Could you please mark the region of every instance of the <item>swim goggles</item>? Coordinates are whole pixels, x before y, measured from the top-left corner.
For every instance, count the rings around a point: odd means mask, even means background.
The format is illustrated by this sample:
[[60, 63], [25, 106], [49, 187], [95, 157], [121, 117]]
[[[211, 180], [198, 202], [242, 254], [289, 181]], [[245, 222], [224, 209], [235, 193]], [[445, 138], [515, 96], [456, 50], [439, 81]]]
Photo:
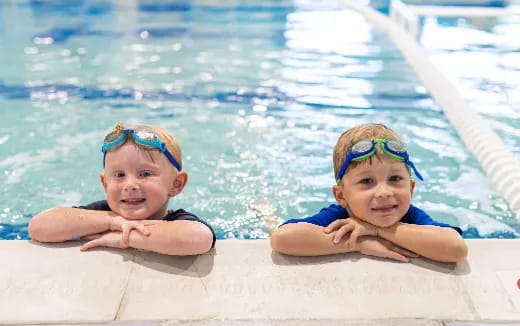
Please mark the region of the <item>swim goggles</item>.
[[157, 149], [164, 153], [168, 159], [178, 171], [181, 171], [181, 166], [174, 157], [167, 149], [165, 144], [160, 139], [153, 131], [145, 129], [136, 131], [132, 129], [125, 129], [121, 131], [113, 131], [106, 136], [102, 147], [103, 157], [103, 167], [105, 167], [105, 159], [107, 151], [111, 148], [119, 145], [123, 143], [126, 139], [126, 135], [128, 134], [132, 137], [136, 144], [142, 145], [147, 148]]
[[361, 140], [353, 144], [346, 156], [345, 160], [338, 173], [337, 182], [339, 184], [347, 169], [347, 168], [351, 162], [360, 162], [372, 156], [377, 151], [376, 144], [381, 142], [383, 151], [390, 157], [405, 163], [407, 166], [409, 172], [411, 175], [410, 166], [413, 170], [415, 174], [422, 182], [423, 178], [418, 171], [412, 161], [409, 160], [409, 156], [406, 150], [406, 145], [397, 140], [380, 139], [368, 140]]

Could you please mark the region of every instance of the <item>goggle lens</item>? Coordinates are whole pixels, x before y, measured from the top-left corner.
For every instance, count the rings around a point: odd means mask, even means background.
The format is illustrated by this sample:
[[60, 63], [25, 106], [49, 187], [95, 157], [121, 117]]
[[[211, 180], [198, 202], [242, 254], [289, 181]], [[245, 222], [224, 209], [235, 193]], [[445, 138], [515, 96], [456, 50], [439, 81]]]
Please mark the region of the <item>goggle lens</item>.
[[104, 144], [110, 143], [115, 141], [120, 137], [120, 133], [116, 131], [113, 131], [105, 136], [104, 140]]
[[140, 130], [135, 133], [135, 136], [140, 139], [145, 141], [154, 142], [158, 140], [158, 138], [152, 131], [146, 130]]
[[403, 153], [407, 151], [406, 145], [396, 140], [389, 140], [386, 142], [386, 146], [391, 150], [395, 152]]
[[373, 145], [372, 141], [366, 140], [362, 140], [357, 142], [352, 146], [351, 151], [354, 153], [363, 153], [371, 150], [371, 149]]

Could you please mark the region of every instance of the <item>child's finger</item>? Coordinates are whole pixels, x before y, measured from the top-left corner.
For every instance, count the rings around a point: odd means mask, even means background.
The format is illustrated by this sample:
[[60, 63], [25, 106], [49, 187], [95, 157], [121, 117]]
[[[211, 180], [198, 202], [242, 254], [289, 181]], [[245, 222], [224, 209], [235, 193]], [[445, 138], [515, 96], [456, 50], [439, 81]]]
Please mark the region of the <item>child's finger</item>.
[[349, 224], [342, 226], [336, 233], [334, 237], [333, 241], [335, 244], [339, 243], [346, 233], [351, 232], [353, 228], [353, 226]]
[[131, 227], [125, 224], [122, 229], [122, 236], [120, 242], [121, 248], [127, 248], [129, 244], [129, 238]]
[[325, 227], [324, 231], [325, 233], [329, 233], [340, 227], [341, 223], [341, 220], [337, 220], [331, 223], [326, 227]]
[[354, 243], [350, 237], [349, 238], [346, 242], [347, 246], [347, 249], [352, 250], [350, 249], [354, 248], [355, 241]]
[[347, 247], [348, 249], [352, 249], [354, 248], [357, 241], [359, 235], [359, 231], [357, 229], [353, 231], [352, 231], [349, 238], [347, 242]]
[[409, 259], [406, 257], [396, 252], [392, 251], [390, 251], [387, 255], [387, 257], [398, 261], [405, 262], [409, 262]]
[[99, 239], [95, 239], [95, 240], [90, 241], [82, 245], [80, 248], [81, 251], [85, 251], [87, 250], [101, 245], [101, 241]]
[[138, 223], [135, 227], [140, 233], [146, 236], [148, 236], [152, 233], [151, 232], [145, 225]]
[[414, 252], [408, 250], [404, 248], [398, 246], [394, 246], [391, 250], [400, 254], [404, 256], [415, 258], [419, 257], [419, 255]]

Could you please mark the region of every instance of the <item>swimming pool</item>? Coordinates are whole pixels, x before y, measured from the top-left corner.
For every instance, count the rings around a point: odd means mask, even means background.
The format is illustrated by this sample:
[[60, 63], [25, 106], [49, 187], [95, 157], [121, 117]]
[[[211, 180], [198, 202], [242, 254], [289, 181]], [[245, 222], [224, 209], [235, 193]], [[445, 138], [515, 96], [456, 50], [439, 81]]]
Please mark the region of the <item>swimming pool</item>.
[[343, 7], [335, 1], [250, 1], [202, 1], [171, 2], [135, 1], [24, 1], [0, 4], [0, 18], [4, 28], [0, 29], [0, 184], [0, 238], [9, 239], [27, 238], [26, 225], [33, 215], [50, 206], [88, 203], [104, 196], [97, 177], [101, 169], [100, 142], [115, 122], [158, 124], [171, 130], [180, 141], [190, 179], [183, 193], [171, 201], [171, 207], [182, 207], [206, 219], [214, 226], [219, 238], [267, 238], [255, 205], [260, 200], [272, 207], [280, 220], [311, 214], [333, 201], [330, 189], [333, 181], [331, 151], [339, 134], [348, 127], [364, 122], [380, 121], [396, 129], [409, 144], [414, 161], [425, 178], [416, 188], [413, 202], [429, 211], [437, 220], [462, 225], [466, 237], [517, 237], [520, 229], [504, 199], [496, 193], [476, 161], [466, 150], [454, 130], [394, 45], [380, 32], [371, 27], [360, 15]]
[[517, 36], [520, 31], [520, 16], [498, 16], [496, 17], [429, 17], [423, 18], [422, 34], [420, 40], [435, 65], [447, 76], [451, 79], [472, 106], [490, 125], [504, 141], [508, 148], [520, 159], [520, 43]]

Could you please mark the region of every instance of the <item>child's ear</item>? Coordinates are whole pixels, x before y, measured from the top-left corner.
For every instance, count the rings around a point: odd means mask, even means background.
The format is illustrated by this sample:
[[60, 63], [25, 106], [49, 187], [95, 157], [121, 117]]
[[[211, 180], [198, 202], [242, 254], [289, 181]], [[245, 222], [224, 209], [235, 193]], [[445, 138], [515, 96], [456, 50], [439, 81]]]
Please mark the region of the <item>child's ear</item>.
[[183, 171], [179, 172], [178, 171], [176, 178], [174, 179], [168, 194], [171, 198], [175, 196], [181, 192], [185, 186], [188, 180], [188, 176], [187, 172]]
[[336, 200], [340, 205], [341, 206], [345, 208], [347, 207], [347, 203], [345, 197], [345, 195], [343, 191], [343, 187], [339, 185], [335, 185], [332, 187], [332, 191], [334, 196]]
[[99, 178], [100, 176], [100, 180], [105, 191], [106, 193], [107, 189], [107, 187], [105, 175], [102, 171], [102, 173], [100, 173]]
[[413, 194], [416, 183], [415, 180], [410, 180], [410, 190], [412, 196]]

